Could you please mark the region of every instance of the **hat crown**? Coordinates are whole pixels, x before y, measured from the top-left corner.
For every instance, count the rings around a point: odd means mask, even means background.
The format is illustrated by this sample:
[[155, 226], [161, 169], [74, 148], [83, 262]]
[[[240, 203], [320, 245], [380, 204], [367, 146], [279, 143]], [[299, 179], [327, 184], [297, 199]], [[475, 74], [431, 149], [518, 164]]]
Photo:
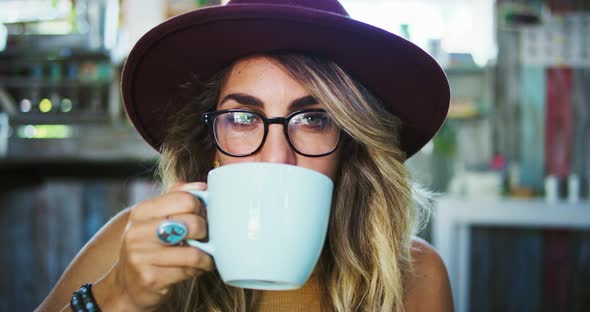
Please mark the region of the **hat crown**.
[[264, 4], [285, 5], [305, 8], [319, 10], [345, 16], [349, 16], [348, 12], [344, 8], [337, 0], [232, 0], [227, 3], [227, 5], [244, 4]]

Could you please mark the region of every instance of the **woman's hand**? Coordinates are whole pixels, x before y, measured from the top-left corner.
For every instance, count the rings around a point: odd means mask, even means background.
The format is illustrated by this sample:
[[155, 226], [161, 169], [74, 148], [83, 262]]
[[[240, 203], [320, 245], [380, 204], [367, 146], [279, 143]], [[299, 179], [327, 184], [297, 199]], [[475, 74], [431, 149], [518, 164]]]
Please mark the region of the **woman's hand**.
[[191, 190], [205, 190], [208, 186], [204, 183], [192, 183], [188, 184], [177, 184], [166, 194], [143, 202], [131, 208], [127, 227], [124, 233], [118, 261], [113, 268], [101, 282], [93, 286], [97, 303], [102, 307], [111, 302], [133, 309], [144, 311], [156, 308], [170, 290], [171, 286], [180, 281], [188, 279], [205, 271], [211, 271], [214, 267], [213, 259], [206, 253], [194, 247], [182, 246], [164, 246], [157, 237], [156, 233], [159, 223], [166, 219], [181, 221], [187, 226], [188, 232], [187, 238], [200, 240], [207, 237], [206, 209], [199, 199], [186, 191]]

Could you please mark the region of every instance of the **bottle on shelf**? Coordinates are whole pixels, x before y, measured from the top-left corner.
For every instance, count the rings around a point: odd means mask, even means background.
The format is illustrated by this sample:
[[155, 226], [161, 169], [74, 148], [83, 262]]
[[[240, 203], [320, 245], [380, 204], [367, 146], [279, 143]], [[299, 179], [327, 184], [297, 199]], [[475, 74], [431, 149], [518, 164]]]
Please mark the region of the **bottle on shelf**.
[[61, 91], [60, 89], [62, 81], [62, 68], [60, 63], [56, 62], [49, 63], [49, 77], [47, 91], [48, 96], [42, 99], [39, 108], [42, 113], [56, 112], [61, 101]]
[[97, 63], [90, 61], [88, 61], [83, 63], [81, 67], [80, 78], [83, 82], [85, 86], [85, 94], [83, 106], [84, 111], [87, 113], [96, 114], [99, 110], [102, 99], [100, 89], [98, 82], [98, 76]]
[[28, 82], [29, 87], [24, 89], [24, 96], [19, 100], [20, 112], [27, 113], [36, 111], [38, 107], [41, 100], [41, 83], [43, 76], [43, 65], [40, 63], [36, 63], [31, 66], [31, 69], [29, 77], [30, 81]]
[[61, 100], [60, 105], [60, 112], [65, 113], [76, 112], [79, 107], [79, 70], [79, 66], [76, 62], [72, 61], [66, 65], [66, 77], [64, 89], [64, 95]]

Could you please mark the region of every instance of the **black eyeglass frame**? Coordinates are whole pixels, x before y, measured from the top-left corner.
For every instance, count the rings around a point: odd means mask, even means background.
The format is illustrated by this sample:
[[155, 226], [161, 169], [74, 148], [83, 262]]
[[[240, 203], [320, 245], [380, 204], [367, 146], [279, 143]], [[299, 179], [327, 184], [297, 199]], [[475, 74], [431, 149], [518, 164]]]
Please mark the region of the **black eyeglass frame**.
[[[313, 108], [309, 109], [306, 109], [295, 111], [284, 117], [267, 117], [263, 114], [259, 112], [251, 110], [241, 109], [219, 110], [206, 112], [202, 114], [201, 119], [209, 128], [213, 137], [214, 143], [218, 150], [224, 154], [233, 157], [245, 157], [253, 155], [260, 151], [266, 140], [269, 129], [269, 125], [274, 124], [279, 124], [283, 125], [283, 132], [291, 148], [297, 153], [306, 157], [323, 157], [334, 153], [340, 144], [342, 134], [342, 130], [339, 131], [337, 141], [335, 147], [329, 152], [317, 155], [313, 155], [300, 152], [293, 144], [289, 136], [288, 127], [290, 120], [295, 116], [302, 113], [313, 112], [326, 112], [326, 110], [317, 108]], [[214, 127], [214, 121], [217, 116], [231, 112], [241, 112], [254, 114], [262, 120], [264, 125], [264, 133], [260, 144], [252, 153], [241, 155], [231, 154], [219, 146]]]

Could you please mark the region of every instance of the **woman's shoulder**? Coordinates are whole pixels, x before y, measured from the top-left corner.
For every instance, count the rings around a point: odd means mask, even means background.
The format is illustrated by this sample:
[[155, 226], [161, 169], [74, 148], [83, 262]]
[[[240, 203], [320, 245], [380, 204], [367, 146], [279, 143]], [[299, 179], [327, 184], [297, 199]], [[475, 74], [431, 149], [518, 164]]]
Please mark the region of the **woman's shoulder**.
[[413, 259], [415, 266], [426, 265], [429, 267], [434, 266], [444, 266], [444, 262], [434, 247], [424, 239], [414, 236], [413, 235], [411, 243], [411, 255]]
[[453, 305], [450, 284], [446, 267], [442, 259], [434, 247], [424, 240], [417, 237], [413, 237], [411, 251], [413, 270], [406, 283], [405, 307], [407, 312], [416, 311], [453, 311]]

